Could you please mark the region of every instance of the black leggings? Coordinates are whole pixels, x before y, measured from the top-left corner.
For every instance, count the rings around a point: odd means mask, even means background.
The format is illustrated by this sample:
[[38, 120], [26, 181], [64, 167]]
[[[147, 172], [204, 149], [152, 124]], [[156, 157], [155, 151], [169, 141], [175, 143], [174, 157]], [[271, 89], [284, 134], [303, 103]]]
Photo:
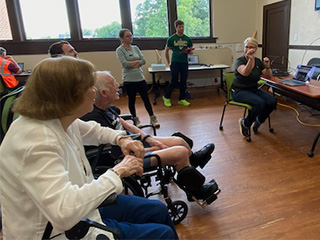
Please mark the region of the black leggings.
[[124, 82], [124, 87], [127, 93], [129, 101], [128, 102], [129, 111], [133, 117], [136, 117], [136, 112], [135, 105], [136, 97], [137, 93], [139, 93], [144, 103], [146, 109], [150, 117], [151, 116], [153, 115], [153, 110], [149, 100], [148, 93], [148, 89], [147, 84], [145, 80], [142, 81], [136, 82]]

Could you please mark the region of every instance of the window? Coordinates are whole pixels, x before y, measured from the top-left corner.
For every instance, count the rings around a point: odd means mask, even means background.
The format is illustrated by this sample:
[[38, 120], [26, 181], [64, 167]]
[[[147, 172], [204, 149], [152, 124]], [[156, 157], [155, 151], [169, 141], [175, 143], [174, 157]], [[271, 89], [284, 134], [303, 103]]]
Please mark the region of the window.
[[1, 14], [0, 19], [4, 18], [8, 25], [8, 16], [11, 28], [1, 22], [0, 29], [6, 27], [5, 33], [10, 35], [2, 40], [0, 35], [1, 45], [10, 50], [10, 54], [42, 54], [46, 53], [50, 44], [60, 39], [66, 39], [81, 52], [98, 51], [114, 51], [119, 44], [118, 33], [121, 28], [131, 29], [134, 37], [134, 43], [138, 45], [141, 50], [156, 49], [163, 49], [167, 38], [175, 32], [173, 24], [177, 17], [185, 22], [185, 33], [192, 38], [193, 43], [216, 43], [216, 38], [212, 36], [211, 11], [212, 0], [89, 0], [0, 0], [0, 10], [7, 8], [9, 13]]
[[6, 5], [5, 0], [0, 0], [0, 40], [12, 40], [12, 35], [9, 22], [7, 9]]
[[104, 0], [78, 0], [80, 18], [82, 33], [83, 38], [114, 38], [118, 37], [118, 34], [122, 27], [121, 22], [119, 2], [114, 0], [110, 3], [112, 1]]
[[48, 0], [20, 0], [20, 3], [25, 30], [27, 39], [57, 39], [70, 38], [70, 31], [67, 14], [65, 0], [56, 0], [52, 1]]
[[210, 25], [209, 0], [177, 0], [177, 14], [178, 18], [184, 22], [185, 30], [185, 34], [191, 37], [210, 37]]
[[168, 37], [168, 29], [167, 6], [166, 0], [131, 0], [130, 2], [133, 31], [134, 37]]

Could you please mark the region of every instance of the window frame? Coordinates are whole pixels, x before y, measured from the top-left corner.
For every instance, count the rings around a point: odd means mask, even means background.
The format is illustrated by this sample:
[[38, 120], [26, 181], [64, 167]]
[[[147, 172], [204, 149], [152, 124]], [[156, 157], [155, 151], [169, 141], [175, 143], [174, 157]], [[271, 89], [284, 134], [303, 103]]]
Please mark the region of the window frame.
[[[50, 45], [53, 43], [63, 39], [55, 39], [27, 40], [26, 38], [19, 0], [6, 0], [10, 25], [12, 33], [13, 40], [2, 40], [1, 45], [12, 55], [42, 54], [46, 54]], [[82, 33], [78, 8], [78, 0], [65, 0], [70, 28], [71, 39], [66, 39], [80, 52], [105, 51], [114, 51], [119, 45], [119, 38], [109, 38], [99, 39], [95, 38], [87, 39], [82, 37]], [[134, 44], [138, 45], [141, 50], [164, 49], [166, 43], [167, 37], [151, 38], [144, 37], [142, 38], [134, 38]], [[121, 15], [122, 27], [132, 30], [130, 6], [130, 0], [119, 0]], [[177, 18], [177, 10], [176, 1], [167, 0], [169, 35], [175, 33], [174, 22]], [[212, 14], [212, 1], [209, 0], [210, 26], [210, 37], [191, 37], [193, 43], [216, 43], [217, 37], [213, 37], [212, 23], [213, 19]]]

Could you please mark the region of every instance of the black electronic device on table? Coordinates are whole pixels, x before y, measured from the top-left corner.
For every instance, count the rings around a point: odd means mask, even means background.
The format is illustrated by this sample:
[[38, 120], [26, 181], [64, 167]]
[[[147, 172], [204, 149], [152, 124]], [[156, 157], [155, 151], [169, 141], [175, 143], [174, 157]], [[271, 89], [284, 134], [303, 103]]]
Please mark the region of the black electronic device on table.
[[289, 74], [289, 72], [281, 70], [282, 69], [272, 68], [273, 77], [274, 76], [288, 76]]

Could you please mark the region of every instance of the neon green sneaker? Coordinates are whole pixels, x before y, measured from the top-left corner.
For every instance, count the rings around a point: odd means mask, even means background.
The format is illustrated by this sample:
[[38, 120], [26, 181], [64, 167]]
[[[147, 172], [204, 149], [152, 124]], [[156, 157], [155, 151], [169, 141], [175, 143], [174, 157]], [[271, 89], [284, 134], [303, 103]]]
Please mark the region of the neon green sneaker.
[[184, 98], [183, 100], [179, 100], [178, 103], [179, 104], [184, 106], [188, 106], [192, 103], [187, 102]]
[[171, 107], [172, 106], [171, 101], [171, 100], [166, 98], [163, 96], [164, 105], [167, 107]]

